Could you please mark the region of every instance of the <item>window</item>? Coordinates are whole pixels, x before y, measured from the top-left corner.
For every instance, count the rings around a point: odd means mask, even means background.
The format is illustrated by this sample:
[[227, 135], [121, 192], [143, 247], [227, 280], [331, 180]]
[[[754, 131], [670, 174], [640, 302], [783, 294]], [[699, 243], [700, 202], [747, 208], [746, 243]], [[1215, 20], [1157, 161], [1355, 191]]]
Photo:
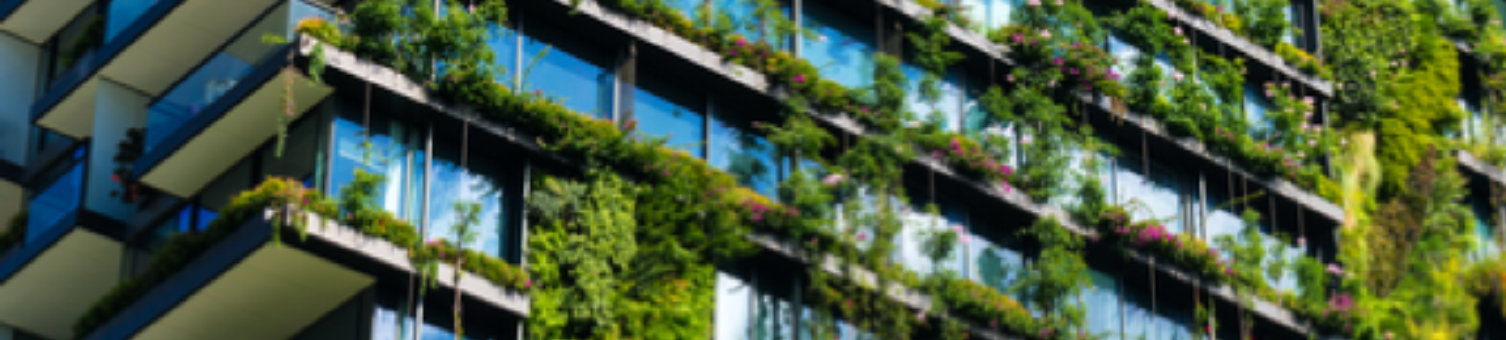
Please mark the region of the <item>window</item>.
[[[428, 223], [425, 227], [425, 239], [430, 240], [442, 238], [458, 243], [455, 227], [463, 218], [456, 205], [476, 204], [478, 223], [470, 227], [475, 238], [463, 247], [501, 258], [506, 258], [507, 245], [515, 243], [507, 241], [508, 214], [506, 210], [506, 189], [512, 178], [503, 164], [510, 155], [490, 147], [483, 158], [482, 153], [472, 152], [463, 169], [460, 157], [462, 152], [459, 138], [444, 138], [462, 135], [458, 134], [435, 133], [434, 157], [432, 161], [429, 198]], [[480, 144], [473, 138], [470, 148], [479, 148]]]
[[[1116, 72], [1123, 75], [1128, 75], [1132, 73], [1135, 68], [1135, 63], [1141, 53], [1138, 48], [1118, 38], [1116, 34], [1110, 34], [1108, 39], [1109, 51], [1116, 61], [1115, 69], [1117, 68]], [[1121, 81], [1128, 81], [1127, 78], [1121, 77]]]
[[[1206, 218], [1204, 228], [1205, 241], [1212, 245], [1216, 245], [1215, 241], [1219, 236], [1226, 235], [1237, 238], [1244, 227], [1244, 223], [1240, 213], [1231, 204], [1234, 198], [1223, 185], [1208, 185], [1205, 203]], [[1228, 257], [1232, 255], [1228, 252], [1223, 252], [1221, 256]]]
[[[951, 205], [941, 205], [942, 216], [935, 216], [918, 207], [911, 207], [904, 212], [901, 233], [895, 240], [895, 250], [893, 254], [897, 263], [922, 275], [939, 273], [943, 270], [949, 271], [957, 275], [963, 275], [967, 272], [965, 268], [967, 251], [959, 240], [950, 256], [934, 263], [925, 250], [925, 245], [934, 233], [950, 233], [957, 229], [966, 230], [966, 214], [964, 209]], [[935, 268], [938, 264], [942, 268]]]
[[941, 128], [945, 131], [960, 131], [963, 119], [962, 102], [962, 93], [965, 85], [962, 74], [956, 67], [948, 71], [942, 80], [937, 83], [938, 96], [934, 102], [926, 102], [921, 93], [920, 85], [927, 72], [919, 67], [908, 64], [903, 64], [902, 68], [909, 83], [906, 87], [906, 105], [913, 115], [913, 119], [922, 122], [928, 122], [935, 119], [942, 123]]
[[1145, 174], [1146, 168], [1139, 155], [1131, 152], [1123, 152], [1117, 161], [1114, 173], [1116, 177], [1115, 181], [1114, 200], [1117, 204], [1133, 207], [1143, 207], [1141, 211], [1131, 210], [1137, 219], [1151, 218], [1162, 221], [1168, 231], [1175, 233], [1183, 233], [1182, 224], [1183, 216], [1181, 212], [1182, 200], [1178, 175], [1170, 169], [1155, 163], [1151, 163], [1149, 175]]
[[731, 112], [733, 105], [714, 105], [709, 142], [708, 164], [729, 172], [737, 178], [739, 185], [746, 186], [768, 197], [777, 197], [777, 167], [775, 151], [771, 143], [761, 136], [744, 130], [745, 125], [738, 115]]
[[986, 32], [993, 29], [1004, 26], [1012, 22], [1012, 17], [1014, 10], [1021, 2], [1017, 0], [961, 0], [960, 4], [965, 11], [964, 14]]
[[1121, 339], [1120, 329], [1121, 325], [1120, 294], [1119, 283], [1115, 277], [1107, 273], [1089, 269], [1089, 275], [1091, 282], [1091, 287], [1085, 290], [1081, 295], [1083, 305], [1087, 306], [1085, 318], [1087, 328], [1090, 333], [1103, 339]]
[[614, 72], [608, 67], [611, 54], [603, 47], [584, 42], [575, 37], [543, 25], [529, 25], [527, 29], [523, 52], [524, 63], [529, 69], [523, 70], [522, 88], [527, 91], [535, 91], [559, 101], [566, 107], [581, 113], [603, 119], [611, 119], [613, 112], [613, 95], [615, 80]]
[[806, 27], [814, 31], [818, 36], [813, 39], [802, 39], [800, 54], [820, 70], [822, 76], [846, 87], [865, 87], [872, 84], [872, 77], [875, 65], [874, 59], [876, 36], [872, 29], [872, 25], [848, 16], [839, 9], [831, 8], [813, 1], [805, 1], [803, 22]]
[[1488, 203], [1488, 199], [1472, 198], [1469, 201], [1474, 222], [1474, 233], [1479, 244], [1476, 253], [1479, 258], [1484, 259], [1494, 258], [1499, 252], [1500, 245], [1495, 226], [1491, 224], [1492, 207]]
[[1001, 292], [1007, 292], [1021, 278], [1020, 271], [1026, 264], [1026, 258], [1022, 253], [1012, 248], [1014, 244], [1008, 242], [1009, 238], [1004, 231], [976, 227], [983, 224], [975, 224], [969, 230], [970, 234], [964, 246], [967, 263], [967, 273], [965, 277], [988, 286], [992, 287]]
[[533, 55], [521, 55], [519, 51], [520, 37], [515, 30], [509, 27], [497, 25], [493, 23], [490, 27], [490, 33], [487, 37], [487, 44], [494, 52], [494, 64], [501, 68], [498, 74], [494, 75], [494, 81], [511, 88], [515, 85], [516, 76], [522, 73], [517, 62], [522, 56], [525, 63], [533, 60]]
[[637, 120], [637, 131], [652, 136], [666, 137], [668, 146], [685, 151], [696, 157], [704, 157], [704, 145], [705, 137], [704, 94], [692, 92], [673, 86], [668, 82], [644, 73], [637, 91], [634, 96], [634, 105], [633, 118]]
[[330, 196], [338, 198], [341, 190], [353, 180], [356, 169], [383, 176], [385, 181], [378, 187], [375, 199], [377, 205], [405, 220], [416, 221], [420, 210], [420, 198], [423, 192], [423, 134], [415, 127], [373, 115], [370, 130], [364, 129], [360, 117], [347, 117], [343, 115], [334, 119], [332, 163], [330, 169]]
[[1264, 95], [1264, 91], [1258, 84], [1246, 83], [1245, 88], [1244, 117], [1247, 123], [1248, 131], [1252, 138], [1261, 140], [1272, 133], [1273, 128], [1270, 122], [1265, 113], [1275, 108]]

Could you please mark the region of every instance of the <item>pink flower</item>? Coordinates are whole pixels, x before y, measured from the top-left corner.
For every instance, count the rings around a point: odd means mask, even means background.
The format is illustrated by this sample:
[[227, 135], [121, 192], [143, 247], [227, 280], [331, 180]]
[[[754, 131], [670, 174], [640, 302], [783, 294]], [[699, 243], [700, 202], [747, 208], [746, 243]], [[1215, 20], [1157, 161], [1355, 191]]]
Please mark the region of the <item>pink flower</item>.
[[1336, 276], [1341, 276], [1343, 273], [1343, 269], [1338, 265], [1333, 263], [1327, 264], [1326, 270], [1330, 273]]
[[[1017, 32], [1013, 34], [1012, 39], [1015, 43], [1023, 43], [1024, 39], [1021, 33]], [[1038, 0], [1031, 0], [1033, 1], [1037, 1], [1038, 3]]]
[[830, 186], [834, 186], [841, 183], [845, 180], [845, 175], [838, 173], [834, 173], [829, 175], [822, 179], [823, 184]]
[[867, 236], [866, 232], [860, 232], [856, 235], [856, 239], [861, 242], [865, 240], [866, 242]]
[[738, 47], [744, 46], [747, 44], [745, 39], [740, 37], [735, 41], [736, 46], [740, 46]]
[[1027, 145], [1031, 143], [1031, 138], [1029, 135], [1025, 135], [1020, 137], [1020, 143], [1023, 145]]
[[532, 285], [531, 280], [532, 279], [525, 279], [524, 286], [526, 288], [531, 288]]
[[1387, 331], [1384, 335], [1384, 337], [1388, 340], [1392, 339], [1393, 337], [1393, 333], [1389, 331]]
[[1173, 29], [1175, 35], [1180, 36], [1183, 34], [1182, 29], [1181, 30], [1180, 26], [1175, 26]]
[[1175, 80], [1179, 82], [1183, 81], [1184, 77], [1184, 75], [1182, 73], [1178, 72], [1174, 72], [1173, 76], [1174, 80]]
[[1305, 247], [1306, 241], [1305, 237], [1298, 237], [1296, 241], [1299, 247]]
[[952, 228], [953, 232], [957, 234], [959, 238], [959, 242], [963, 244], [968, 244], [969, 234], [965, 230], [965, 228], [961, 225], [953, 225]]
[[1033, 7], [1038, 6], [1042, 5], [1041, 4], [1040, 0], [1029, 0], [1027, 3], [1028, 6], [1032, 6]]
[[1047, 30], [1043, 29], [1040, 33], [1041, 38], [1045, 39], [1049, 39], [1051, 37], [1051, 33]]
[[1003, 164], [999, 164], [1000, 172], [1004, 174], [1005, 176], [1009, 176], [1013, 174], [1013, 170], [1010, 166]]
[[1064, 64], [1064, 60], [1063, 59], [1059, 57], [1055, 57], [1052, 61], [1055, 65], [1062, 65]]
[[804, 83], [805, 79], [805, 78], [804, 74], [798, 74], [794, 76], [793, 80], [797, 83]]

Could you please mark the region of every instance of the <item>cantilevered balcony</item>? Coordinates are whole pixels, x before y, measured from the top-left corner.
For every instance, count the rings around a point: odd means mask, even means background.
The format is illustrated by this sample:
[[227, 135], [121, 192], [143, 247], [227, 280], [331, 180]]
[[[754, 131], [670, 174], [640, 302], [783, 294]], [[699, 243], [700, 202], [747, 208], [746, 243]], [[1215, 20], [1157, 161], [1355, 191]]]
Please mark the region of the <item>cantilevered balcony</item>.
[[[378, 280], [402, 279], [418, 272], [409, 262], [406, 249], [379, 238], [368, 236], [353, 228], [307, 213], [307, 237], [303, 238], [288, 228], [274, 228], [273, 224], [278, 215], [274, 210], [263, 210], [243, 223], [174, 273], [147, 289], [145, 293], [110, 315], [91, 332], [79, 337], [85, 339], [284, 339], [293, 336]], [[529, 307], [526, 296], [468, 274], [457, 285], [465, 296], [492, 310], [525, 316]], [[447, 279], [439, 281], [436, 294], [453, 294], [456, 284]], [[437, 274], [446, 278], [453, 274], [451, 266], [441, 265]], [[273, 232], [283, 232], [280, 243], [274, 242]]]
[[[261, 41], [265, 36], [280, 36], [292, 42], [294, 27], [300, 19], [311, 17], [333, 18], [328, 10], [301, 0], [285, 1], [205, 60], [149, 105], [145, 136], [145, 155], [135, 164], [135, 174], [146, 183], [181, 197], [189, 196], [239, 159], [276, 134], [279, 115], [285, 114], [285, 100], [293, 101], [293, 117], [283, 118], [289, 123], [333, 91], [327, 86], [316, 84], [291, 65], [292, 43], [270, 44]], [[291, 91], [291, 97], [286, 99], [284, 91]]]
[[[24, 238], [21, 243], [0, 254], [0, 322], [50, 338], [62, 339], [71, 337], [72, 322], [95, 300], [106, 293], [120, 277], [121, 262], [117, 260], [124, 246], [119, 239], [123, 229], [110, 218], [89, 207], [90, 190], [86, 188], [87, 162], [85, 149], [78, 148], [58, 162], [58, 166], [42, 177], [48, 179], [37, 186], [36, 193], [25, 203], [28, 211]], [[109, 188], [92, 188], [96, 193]]]
[[[58, 58], [61, 65], [51, 74], [31, 112], [32, 120], [39, 125], [75, 138], [88, 137], [92, 132], [97, 87], [106, 78], [150, 97], [158, 97], [209, 57], [258, 19], [269, 15], [283, 0], [249, 0], [227, 1], [205, 0], [115, 0], [100, 3], [105, 6], [79, 15], [96, 16], [101, 26], [95, 34], [72, 40], [97, 43], [96, 48], [72, 48], [66, 58]], [[54, 0], [31, 0], [27, 2], [49, 2]]]
[[58, 18], [71, 18], [89, 6], [95, 0], [5, 0], [0, 2], [0, 31], [8, 32], [34, 43], [38, 43], [46, 40], [70, 22], [66, 21]]

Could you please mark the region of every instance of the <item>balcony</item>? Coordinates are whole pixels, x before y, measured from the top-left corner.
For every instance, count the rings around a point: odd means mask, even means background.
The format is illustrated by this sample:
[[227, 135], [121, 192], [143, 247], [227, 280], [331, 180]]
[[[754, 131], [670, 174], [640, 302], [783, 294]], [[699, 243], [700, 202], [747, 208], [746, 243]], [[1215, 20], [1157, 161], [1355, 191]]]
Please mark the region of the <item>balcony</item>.
[[[250, 25], [234, 40], [226, 44], [151, 103], [148, 109], [144, 156], [135, 163], [136, 174], [143, 182], [181, 197], [190, 196], [219, 173], [275, 135], [278, 129], [276, 115], [284, 113], [284, 91], [291, 91], [294, 116], [284, 120], [289, 123], [334, 91], [330, 87], [315, 84], [291, 65], [292, 44], [273, 45], [261, 42], [264, 36], [280, 36], [292, 41], [294, 27], [300, 19], [308, 17], [333, 18], [327, 10], [299, 0], [291, 0], [279, 5], [259, 21]], [[292, 77], [293, 86], [287, 88], [284, 77]]]
[[124, 247], [119, 239], [120, 229], [108, 218], [86, 209], [84, 149], [75, 149], [73, 156], [52, 172], [54, 179], [26, 203], [29, 211], [24, 241], [0, 256], [0, 323], [8, 324], [49, 338], [62, 339], [72, 336], [72, 322], [95, 300], [106, 293], [120, 277], [121, 261], [110, 260], [120, 257]]
[[98, 48], [73, 50], [65, 63], [60, 63], [31, 110], [31, 119], [37, 124], [74, 138], [89, 137], [93, 131], [93, 113], [96, 105], [111, 105], [106, 102], [96, 103], [96, 88], [106, 79], [151, 97], [157, 97], [214, 53], [251, 23], [272, 12], [279, 0], [214, 1], [210, 0], [116, 0], [108, 2], [108, 7], [81, 15], [99, 15], [103, 26], [97, 34]]
[[[120, 309], [82, 339], [215, 339], [219, 338], [284, 339], [296, 334], [380, 279], [396, 281], [417, 273], [404, 248], [307, 212], [307, 239], [287, 228], [273, 228], [276, 210], [260, 210], [221, 239], [132, 302]], [[498, 286], [473, 275], [465, 275], [458, 286], [465, 295], [491, 310], [526, 316], [529, 306], [526, 296]], [[435, 295], [452, 295], [456, 285], [447, 279], [440, 280]], [[441, 265], [437, 275], [448, 278], [453, 274], [451, 266]], [[272, 240], [273, 232], [283, 232], [280, 245]], [[246, 323], [246, 316], [253, 316], [255, 323]]]
[[57, 18], [71, 18], [94, 2], [93, 0], [5, 0], [0, 2], [0, 31], [8, 32], [35, 44], [46, 40], [68, 23]]

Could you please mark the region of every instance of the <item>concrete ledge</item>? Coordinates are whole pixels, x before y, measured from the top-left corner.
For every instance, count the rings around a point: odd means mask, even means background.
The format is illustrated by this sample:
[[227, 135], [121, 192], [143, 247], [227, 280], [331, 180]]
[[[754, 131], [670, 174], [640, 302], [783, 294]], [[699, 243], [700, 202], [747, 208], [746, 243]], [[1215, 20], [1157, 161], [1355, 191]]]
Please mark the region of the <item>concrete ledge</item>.
[[1468, 171], [1482, 176], [1499, 185], [1506, 185], [1506, 172], [1495, 166], [1477, 158], [1472, 154], [1466, 151], [1461, 150], [1457, 152], [1457, 157], [1460, 167]]
[[1229, 46], [1240, 52], [1248, 59], [1257, 61], [1289, 78], [1296, 79], [1300, 83], [1318, 92], [1325, 97], [1332, 98], [1334, 94], [1332, 83], [1302, 72], [1292, 65], [1288, 65], [1286, 61], [1272, 51], [1256, 44], [1198, 15], [1193, 14], [1184, 10], [1168, 0], [1147, 0], [1149, 4], [1173, 16], [1178, 21], [1197, 30], [1205, 36], [1209, 36], [1214, 38], [1224, 45]]
[[[364, 234], [353, 228], [341, 225], [337, 221], [326, 219], [312, 213], [304, 213], [308, 223], [307, 236], [339, 247], [352, 253], [358, 254], [394, 269], [415, 275], [419, 274], [409, 260], [406, 249], [385, 240]], [[458, 289], [465, 295], [526, 318], [529, 314], [531, 306], [529, 298], [526, 294], [499, 286], [475, 274], [467, 273], [460, 280]], [[441, 279], [437, 280], [439, 286], [451, 289], [457, 288], [452, 279], [455, 269], [447, 264], [440, 264], [436, 274]]]

